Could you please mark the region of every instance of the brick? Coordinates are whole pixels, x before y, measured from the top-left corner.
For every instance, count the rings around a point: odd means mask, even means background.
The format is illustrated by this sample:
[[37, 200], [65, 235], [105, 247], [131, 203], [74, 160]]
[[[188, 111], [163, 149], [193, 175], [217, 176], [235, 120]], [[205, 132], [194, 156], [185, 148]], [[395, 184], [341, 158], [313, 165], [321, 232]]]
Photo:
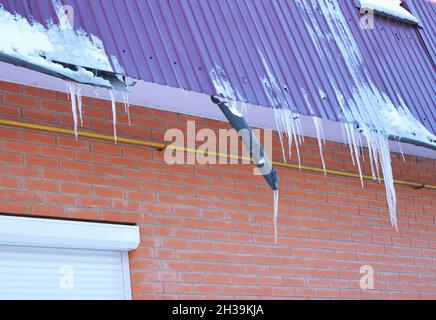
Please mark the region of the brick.
[[91, 153], [92, 152], [77, 151], [76, 154], [76, 160], [94, 163], [106, 163], [107, 157], [105, 154]]
[[25, 214], [29, 213], [30, 208], [30, 204], [24, 203], [19, 203], [8, 201], [4, 201], [0, 200], [0, 211], [1, 213], [14, 214]]
[[34, 215], [50, 217], [65, 217], [66, 215], [66, 210], [64, 207], [58, 206], [51, 206], [44, 204], [42, 205], [32, 205], [31, 210], [32, 214]]
[[13, 129], [4, 127], [0, 127], [0, 137], [2, 137], [2, 139], [10, 139], [19, 140], [20, 138], [20, 133], [19, 129]]
[[34, 131], [23, 131], [22, 133], [23, 141], [28, 142], [33, 142], [38, 144], [39, 145], [45, 144], [50, 145], [55, 145], [56, 141], [56, 136], [50, 133], [38, 133], [33, 130]]
[[0, 188], [19, 188], [20, 180], [21, 179], [13, 177], [5, 176], [0, 176]]
[[1, 81], [0, 82], [0, 91], [6, 91], [19, 93], [21, 90], [21, 85], [19, 84], [9, 82]]
[[57, 182], [48, 181], [42, 180], [26, 180], [24, 186], [27, 189], [39, 191], [54, 192], [58, 191], [58, 186]]
[[109, 200], [95, 198], [85, 197], [80, 197], [79, 202], [79, 206], [91, 208], [104, 208], [106, 209], [111, 208]]
[[12, 142], [8, 142], [10, 143], [6, 143], [6, 150], [10, 151], [8, 152], [28, 153], [37, 153], [39, 149], [38, 145], [28, 143]]
[[6, 104], [22, 106], [31, 107], [36, 107], [37, 105], [37, 101], [35, 98], [27, 97], [22, 95], [16, 94], [6, 94], [4, 97], [4, 101]]
[[141, 206], [140, 202], [136, 201], [132, 201], [116, 200], [112, 200], [112, 204], [111, 205], [114, 210], [133, 211], [137, 212], [139, 211]]
[[45, 196], [45, 200], [47, 203], [60, 204], [72, 206], [76, 204], [76, 197], [68, 195], [58, 194], [48, 194]]
[[123, 199], [124, 197], [124, 193], [122, 189], [113, 188], [107, 187], [101, 187], [95, 186], [94, 189], [94, 194], [99, 197], [115, 199]]
[[132, 191], [128, 191], [127, 194], [127, 199], [131, 200], [144, 201], [153, 202], [154, 197], [153, 193], [145, 192]]
[[49, 168], [53, 169], [59, 167], [59, 160], [40, 156], [32, 156], [28, 155], [26, 156], [25, 157], [25, 162], [26, 164], [31, 166]]
[[14, 106], [9, 106], [0, 104], [0, 112], [2, 116], [6, 116], [21, 117], [22, 113], [22, 109]]
[[57, 97], [57, 93], [58, 92], [36, 87], [34, 87], [24, 86], [23, 91], [24, 94], [36, 97], [50, 99], [56, 99]]
[[108, 154], [121, 154], [121, 146], [113, 144], [106, 143], [92, 142], [91, 145], [91, 150], [92, 152]]
[[74, 150], [70, 150], [63, 148], [51, 147], [47, 146], [45, 147], [41, 147], [40, 149], [41, 153], [45, 155], [50, 157], [54, 157], [64, 159], [73, 159], [75, 154]]
[[23, 112], [23, 117], [29, 122], [31, 122], [35, 120], [38, 121], [42, 121], [46, 122], [55, 123], [57, 120], [57, 114], [53, 113], [51, 113], [39, 110], [35, 110], [29, 109], [31, 110], [24, 109]]
[[21, 164], [23, 161], [23, 156], [15, 154], [7, 153], [0, 153], [0, 162], [6, 163]]

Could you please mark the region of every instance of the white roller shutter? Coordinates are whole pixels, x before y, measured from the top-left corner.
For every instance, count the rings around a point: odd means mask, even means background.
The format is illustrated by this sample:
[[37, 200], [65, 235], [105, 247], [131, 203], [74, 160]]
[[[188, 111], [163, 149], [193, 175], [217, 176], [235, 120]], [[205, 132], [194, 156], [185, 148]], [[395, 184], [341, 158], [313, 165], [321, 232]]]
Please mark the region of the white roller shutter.
[[[56, 220], [38, 219], [0, 216], [0, 299], [118, 299], [131, 299], [130, 278], [127, 251], [138, 245], [139, 241], [138, 227]], [[45, 235], [38, 235], [42, 227]], [[34, 239], [31, 244], [28, 239]], [[18, 236], [23, 232], [23, 237]], [[107, 237], [106, 241], [102, 236]]]

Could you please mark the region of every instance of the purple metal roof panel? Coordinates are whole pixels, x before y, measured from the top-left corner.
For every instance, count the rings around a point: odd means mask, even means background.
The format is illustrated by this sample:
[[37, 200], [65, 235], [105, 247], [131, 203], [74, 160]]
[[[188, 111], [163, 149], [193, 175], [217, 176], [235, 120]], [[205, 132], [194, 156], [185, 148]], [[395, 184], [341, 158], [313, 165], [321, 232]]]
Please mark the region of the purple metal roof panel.
[[434, 63], [436, 63], [436, 25], [434, 21], [436, 16], [436, 0], [408, 0], [407, 3], [409, 6], [412, 13], [419, 17], [421, 23], [420, 25], [421, 27], [419, 31], [425, 46], [426, 46], [431, 57]]
[[[234, 88], [239, 91], [247, 102], [264, 106], [270, 105], [263, 80], [269, 68], [287, 100], [288, 107], [301, 114], [314, 115], [336, 121], [341, 119], [340, 109], [335, 91], [336, 87], [351, 97], [353, 88], [350, 84], [351, 75], [338, 44], [328, 41], [334, 31], [317, 3], [324, 0], [311, 1], [295, 0], [166, 0], [63, 0], [64, 4], [70, 5], [74, 8], [75, 26], [103, 39], [107, 52], [116, 56], [128, 75], [134, 78], [212, 95], [216, 93], [209, 72], [216, 66], [221, 67]], [[435, 47], [434, 34], [435, 5], [421, 0], [409, 0], [413, 12], [422, 22], [422, 30], [389, 18], [377, 17], [374, 30], [363, 30], [359, 28], [360, 15], [354, 1], [337, 0], [365, 62], [365, 73], [380, 90], [388, 95], [395, 104], [400, 104], [399, 95], [415, 116], [432, 132], [436, 132], [435, 98], [436, 80], [434, 65], [429, 57], [429, 51], [434, 57]], [[0, 0], [8, 10], [42, 21], [52, 18], [56, 22], [51, 0]], [[329, 58], [327, 63], [320, 58], [320, 53]]]

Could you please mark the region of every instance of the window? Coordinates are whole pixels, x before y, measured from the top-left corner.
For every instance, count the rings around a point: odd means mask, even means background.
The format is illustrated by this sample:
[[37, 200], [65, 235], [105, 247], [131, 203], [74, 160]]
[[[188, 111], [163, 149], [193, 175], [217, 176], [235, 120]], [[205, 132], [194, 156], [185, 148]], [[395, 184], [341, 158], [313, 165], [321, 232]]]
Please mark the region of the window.
[[131, 299], [130, 276], [128, 257], [128, 251], [136, 248], [139, 243], [139, 227], [123, 225], [21, 217], [0, 216], [0, 299], [79, 299], [83, 300], [92, 299], [105, 299], [112, 300]]

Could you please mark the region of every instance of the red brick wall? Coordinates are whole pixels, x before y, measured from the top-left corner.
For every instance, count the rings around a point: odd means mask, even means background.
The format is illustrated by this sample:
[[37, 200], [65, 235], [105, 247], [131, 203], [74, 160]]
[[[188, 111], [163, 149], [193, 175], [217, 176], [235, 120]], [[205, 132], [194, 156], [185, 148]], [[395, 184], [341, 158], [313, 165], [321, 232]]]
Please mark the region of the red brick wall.
[[[358, 179], [319, 174], [291, 169], [278, 169], [280, 177], [279, 242], [274, 244], [272, 217], [272, 193], [262, 178], [253, 176], [251, 166], [233, 165], [196, 166], [192, 165], [168, 166], [163, 160], [163, 153], [142, 147], [80, 138], [77, 142], [72, 136], [0, 126], [0, 212], [12, 214], [63, 217], [75, 219], [133, 222], [141, 227], [141, 247], [131, 253], [132, 286], [134, 298], [340, 298], [436, 298], [436, 191], [397, 185], [399, 225], [398, 233], [390, 226], [383, 184], [366, 181], [363, 190]], [[0, 117], [69, 128], [73, 126], [66, 94], [0, 82]], [[119, 135], [144, 139], [162, 139], [165, 128], [175, 127], [184, 128], [187, 120], [197, 120], [197, 126], [228, 127], [223, 123], [139, 107], [131, 106], [133, 125], [129, 126], [122, 106], [118, 106]], [[436, 166], [434, 160], [406, 156], [406, 162], [400, 161], [400, 155], [393, 154], [395, 178], [436, 184]], [[92, 98], [84, 98], [84, 126], [88, 131], [112, 134], [110, 102]], [[328, 142], [324, 153], [328, 168], [355, 172], [347, 146]], [[303, 164], [320, 166], [317, 144], [313, 139], [306, 139], [302, 151]], [[361, 265], [371, 265], [375, 272], [375, 290], [361, 290], [359, 286]]]

